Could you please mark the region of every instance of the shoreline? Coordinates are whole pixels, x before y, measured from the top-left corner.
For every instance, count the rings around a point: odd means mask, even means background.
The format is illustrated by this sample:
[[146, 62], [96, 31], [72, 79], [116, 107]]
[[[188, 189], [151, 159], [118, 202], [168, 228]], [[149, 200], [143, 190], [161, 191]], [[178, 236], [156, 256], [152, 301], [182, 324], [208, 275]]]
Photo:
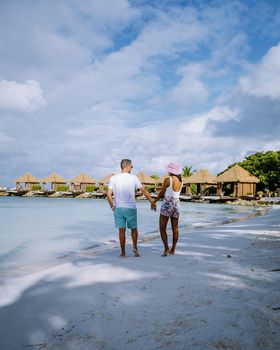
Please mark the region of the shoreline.
[[0, 347], [6, 350], [30, 348], [52, 350], [72, 350], [80, 348], [84, 350], [101, 349], [159, 349], [182, 350], [188, 348], [196, 350], [207, 349], [279, 349], [280, 341], [279, 329], [280, 319], [279, 309], [280, 289], [280, 278], [278, 270], [280, 266], [279, 248], [280, 240], [280, 226], [279, 207], [274, 205], [266, 214], [247, 220], [211, 227], [199, 228], [180, 236], [176, 256], [159, 257], [163, 247], [160, 240], [141, 242], [139, 246], [141, 258], [134, 258], [129, 244], [127, 248], [128, 258], [120, 259], [116, 250], [97, 255], [77, 256], [41, 272], [29, 275], [27, 279], [16, 279], [10, 289], [4, 295], [11, 298], [9, 303], [2, 298], [2, 306], [0, 310]]
[[[59, 254], [47, 259], [36, 262], [38, 266], [37, 272], [59, 263], [66, 261], [66, 262], [70, 259], [78, 257], [95, 256], [102, 255], [107, 253], [119, 251], [119, 243], [117, 239], [115, 240], [96, 242], [80, 249], [68, 251], [60, 255]], [[260, 206], [256, 211], [245, 214], [239, 216], [226, 219], [221, 219], [217, 221], [194, 224], [186, 224], [182, 225], [179, 221], [179, 232], [182, 237], [192, 232], [194, 233], [198, 230], [204, 230], [221, 226], [227, 225], [238, 222], [245, 222], [260, 216], [266, 215], [269, 211], [273, 209], [273, 206]], [[143, 243], [144, 244], [156, 240], [160, 240], [160, 235], [158, 227], [149, 233], [139, 233], [138, 240], [139, 244]], [[6, 265], [5, 270], [13, 272], [13, 270], [26, 271], [26, 275], [30, 271], [34, 271], [32, 264], [27, 264], [22, 267], [12, 263], [10, 265]], [[127, 238], [128, 244], [131, 244], [131, 239], [128, 231], [127, 233]], [[172, 236], [171, 230], [168, 226], [168, 238]], [[4, 272], [0, 270], [0, 275]]]
[[[232, 205], [253, 206], [262, 206], [262, 207], [274, 205], [280, 205], [280, 197], [263, 197], [258, 199], [245, 197], [247, 199], [238, 198], [222, 197], [213, 196], [212, 198], [209, 196], [203, 196], [199, 199], [195, 196], [186, 197], [185, 195], [180, 195], [180, 202], [200, 203], [205, 204], [228, 204]], [[66, 193], [60, 192], [56, 192], [49, 195], [48, 194], [40, 195], [33, 192], [37, 191], [31, 191], [25, 194], [9, 194], [6, 192], [0, 192], [0, 197], [19, 198], [37, 198], [60, 199], [80, 199], [84, 200], [89, 199], [89, 200], [96, 199], [106, 199], [106, 194], [104, 193], [95, 192], [91, 193], [87, 192], [80, 194]], [[146, 198], [143, 196], [136, 196], [136, 201], [146, 201]]]

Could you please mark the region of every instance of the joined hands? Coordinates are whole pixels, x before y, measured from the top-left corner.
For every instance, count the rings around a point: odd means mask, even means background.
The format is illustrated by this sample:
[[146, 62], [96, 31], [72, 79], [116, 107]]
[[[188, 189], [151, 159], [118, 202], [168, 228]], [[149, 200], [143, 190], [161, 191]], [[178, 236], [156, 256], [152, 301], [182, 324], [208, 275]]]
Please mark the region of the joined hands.
[[154, 200], [151, 204], [151, 210], [156, 211], [157, 209], [156, 201]]

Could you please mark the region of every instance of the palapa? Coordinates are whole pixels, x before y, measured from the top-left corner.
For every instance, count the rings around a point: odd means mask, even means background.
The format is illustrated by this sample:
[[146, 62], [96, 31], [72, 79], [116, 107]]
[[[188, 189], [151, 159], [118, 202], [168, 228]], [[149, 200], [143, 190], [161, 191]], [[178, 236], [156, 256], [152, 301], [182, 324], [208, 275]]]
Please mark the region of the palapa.
[[66, 179], [54, 172], [54, 173], [51, 174], [47, 177], [46, 177], [43, 179], [42, 180], [43, 183], [51, 183], [64, 184], [68, 182]]
[[186, 183], [191, 184], [217, 184], [216, 177], [210, 173], [207, 169], [202, 169], [189, 176], [185, 181]]
[[216, 177], [216, 181], [220, 183], [233, 183], [237, 182], [244, 183], [259, 183], [260, 181], [257, 177], [253, 175], [239, 165], [237, 164], [231, 168], [226, 171], [220, 175]]
[[142, 184], [149, 185], [154, 185], [159, 182], [158, 181], [147, 175], [143, 172], [138, 172], [136, 176], [137, 176]]
[[80, 184], [95, 184], [97, 181], [95, 179], [84, 173], [80, 173], [79, 175], [68, 181], [71, 183]]
[[26, 173], [25, 175], [21, 176], [20, 177], [16, 179], [16, 183], [40, 183], [40, 179], [39, 179], [35, 177], [30, 173]]
[[238, 197], [246, 196], [251, 195], [249, 196], [255, 195], [256, 191], [256, 184], [261, 181], [256, 177], [237, 164], [232, 167], [220, 175], [216, 177], [218, 187], [217, 194], [219, 195], [223, 194], [223, 184], [231, 184], [231, 195]]
[[110, 178], [114, 175], [116, 174], [114, 173], [110, 173], [112, 174], [109, 174], [101, 179], [99, 182], [101, 184], [105, 185], [109, 184]]

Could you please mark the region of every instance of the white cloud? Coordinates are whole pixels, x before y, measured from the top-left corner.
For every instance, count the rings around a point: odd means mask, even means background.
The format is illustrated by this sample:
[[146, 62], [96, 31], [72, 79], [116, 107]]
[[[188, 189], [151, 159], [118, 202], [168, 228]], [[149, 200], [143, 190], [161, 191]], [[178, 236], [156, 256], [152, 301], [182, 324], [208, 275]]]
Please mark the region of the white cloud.
[[158, 12], [156, 20], [146, 26], [133, 45], [135, 50], [141, 53], [144, 57], [149, 57], [162, 54], [163, 55], [173, 55], [179, 52], [188, 50], [192, 51], [197, 48], [199, 42], [207, 40], [207, 26], [197, 18], [197, 12], [193, 9], [187, 8], [179, 12], [171, 13]]
[[140, 11], [138, 11], [136, 7], [131, 6], [128, 0], [113, 0], [115, 1], [108, 0], [96, 1], [92, 0], [87, 2], [80, 2], [80, 7], [83, 8], [83, 12], [86, 13], [93, 18], [96, 26], [100, 28], [113, 28], [136, 19], [140, 15]]
[[46, 100], [43, 96], [43, 93], [39, 83], [33, 80], [27, 80], [23, 83], [19, 83], [15, 81], [10, 81], [2, 80], [0, 83], [0, 108], [17, 111], [24, 112], [32, 111], [36, 110], [46, 104]]
[[[218, 123], [238, 119], [239, 113], [226, 107], [216, 107], [206, 113], [189, 117], [189, 121], [184, 118], [174, 119], [156, 123], [134, 130], [127, 132], [127, 138], [123, 145], [129, 154], [133, 155], [135, 165], [141, 164], [142, 169], [148, 173], [159, 172], [163, 173], [165, 164], [172, 160], [180, 163], [183, 165], [190, 165], [195, 169], [207, 168], [215, 174], [224, 169], [231, 163], [242, 160], [245, 156], [248, 149], [256, 151], [269, 149], [270, 145], [276, 147], [277, 143], [273, 143], [264, 138], [259, 137], [257, 145], [254, 136], [250, 137], [246, 136], [229, 136], [223, 135], [217, 136], [211, 133], [211, 128], [207, 127], [212, 120]], [[113, 162], [113, 158], [109, 161]]]
[[202, 81], [201, 82], [200, 77], [203, 73], [203, 68], [202, 64], [196, 63], [198, 64], [191, 64], [179, 69], [183, 77], [181, 80], [173, 90], [172, 93], [172, 98], [178, 103], [184, 105], [190, 105], [204, 102], [208, 96], [208, 92]]
[[[76, 143], [80, 142], [79, 149], [83, 150], [91, 148], [95, 154], [95, 159], [99, 165], [99, 171], [103, 171], [103, 174], [116, 170], [119, 160], [124, 157], [129, 157], [133, 159], [136, 171], [144, 170], [148, 173], [156, 172], [160, 173], [164, 172], [164, 165], [171, 160], [177, 161], [183, 164], [193, 165], [193, 167], [204, 166], [214, 171], [223, 169], [224, 164], [230, 161], [229, 155], [234, 146], [237, 152], [242, 152], [245, 143], [242, 143], [236, 148], [236, 138], [220, 137], [213, 136], [208, 128], [208, 123], [211, 121], [222, 122], [228, 120], [235, 120], [238, 116], [238, 112], [225, 107], [216, 107], [206, 113], [192, 116], [188, 118], [180, 118], [152, 123], [146, 125], [138, 128], [134, 128], [119, 121], [115, 128], [110, 128], [106, 123], [106, 119], [104, 119], [104, 124], [101, 123], [88, 125], [88, 128], [78, 128], [75, 133], [73, 127], [70, 131], [71, 134], [79, 137], [72, 141], [72, 146], [76, 148]], [[102, 147], [103, 153], [100, 145], [92, 146], [96, 142], [91, 138], [96, 132], [104, 135]]]
[[[191, 165], [195, 168], [207, 167], [215, 172], [233, 161], [240, 160], [247, 150], [275, 149], [279, 143], [267, 143], [267, 139], [279, 139], [279, 89], [279, 47], [271, 49], [259, 64], [253, 66], [246, 76], [240, 80], [241, 88], [236, 89], [248, 52], [257, 57], [265, 45], [261, 40], [256, 56], [250, 46], [258, 44], [259, 37], [251, 38], [248, 26], [251, 10], [242, 2], [209, 4], [198, 6], [176, 6], [176, 0], [170, 5], [152, 5], [146, 2], [122, 0], [109, 1], [81, 0], [64, 0], [52, 5], [47, 2], [26, 3], [16, 2], [0, 3], [0, 29], [6, 39], [0, 46], [2, 81], [0, 85], [0, 102], [1, 112], [0, 156], [5, 165], [1, 181], [8, 184], [15, 174], [20, 174], [27, 169], [39, 176], [46, 176], [53, 168], [55, 159], [55, 170], [68, 178], [83, 170], [98, 178], [113, 170], [118, 170], [119, 159], [126, 156], [133, 158], [139, 170], [159, 172], [165, 163], [171, 159]], [[14, 118], [10, 111], [29, 111], [27, 124], [23, 118]], [[44, 96], [48, 96], [46, 108], [38, 109], [46, 103]], [[259, 98], [270, 95], [274, 100]], [[14, 12], [20, 12], [22, 16], [14, 16]], [[31, 76], [34, 82], [26, 81]], [[44, 88], [43, 93], [38, 81]]]
[[242, 77], [239, 82], [242, 92], [249, 95], [257, 97], [268, 97], [272, 99], [280, 99], [280, 42], [278, 45], [269, 49], [267, 53], [259, 64], [252, 65], [247, 76]]

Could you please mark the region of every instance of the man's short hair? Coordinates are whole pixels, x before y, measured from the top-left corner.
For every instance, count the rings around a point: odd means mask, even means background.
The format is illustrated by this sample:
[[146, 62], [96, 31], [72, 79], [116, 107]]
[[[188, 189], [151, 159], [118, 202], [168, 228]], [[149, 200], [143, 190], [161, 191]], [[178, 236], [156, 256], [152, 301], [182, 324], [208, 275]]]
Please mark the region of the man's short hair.
[[121, 169], [123, 169], [128, 166], [132, 164], [132, 161], [129, 159], [122, 159], [121, 164], [120, 162]]

